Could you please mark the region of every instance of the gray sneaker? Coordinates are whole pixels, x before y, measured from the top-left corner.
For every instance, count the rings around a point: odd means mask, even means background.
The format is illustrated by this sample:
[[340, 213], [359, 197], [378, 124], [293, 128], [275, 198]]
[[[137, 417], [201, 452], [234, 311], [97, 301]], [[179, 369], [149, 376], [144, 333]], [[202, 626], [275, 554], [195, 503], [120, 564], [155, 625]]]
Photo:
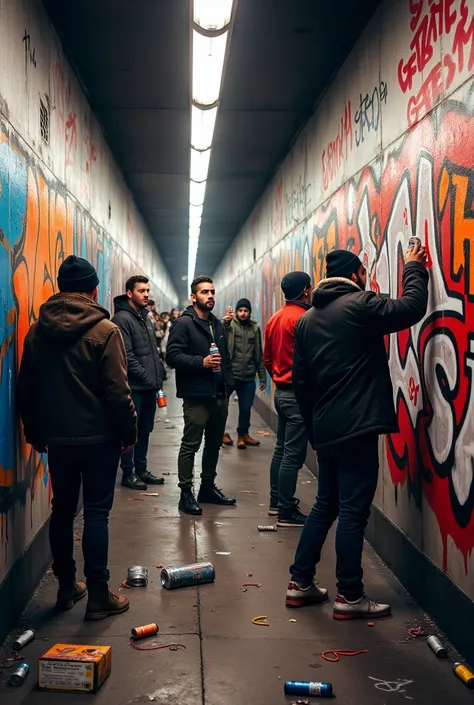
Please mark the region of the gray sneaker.
[[338, 594], [334, 603], [333, 618], [337, 620], [343, 620], [385, 617], [391, 615], [391, 609], [390, 605], [376, 602], [365, 595], [355, 601], [348, 601], [343, 596]]

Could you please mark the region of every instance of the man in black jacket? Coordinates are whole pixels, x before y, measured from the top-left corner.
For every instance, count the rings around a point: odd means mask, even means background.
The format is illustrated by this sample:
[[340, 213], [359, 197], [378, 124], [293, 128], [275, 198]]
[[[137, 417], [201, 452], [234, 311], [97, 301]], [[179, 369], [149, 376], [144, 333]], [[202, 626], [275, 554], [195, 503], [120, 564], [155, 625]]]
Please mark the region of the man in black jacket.
[[194, 458], [200, 447], [204, 434], [205, 442], [202, 459], [201, 486], [198, 497], [198, 503], [213, 503], [228, 506], [236, 504], [236, 500], [226, 497], [215, 485], [216, 469], [227, 418], [229, 396], [234, 383], [224, 328], [219, 319], [211, 313], [215, 304], [215, 291], [212, 279], [206, 276], [199, 276], [191, 283], [191, 297], [192, 303], [174, 323], [170, 332], [166, 355], [167, 364], [176, 370], [177, 396], [183, 399], [183, 406], [185, 426], [178, 459], [179, 486], [181, 490], [179, 509], [186, 514], [201, 515], [202, 511], [194, 496], [192, 489]]
[[122, 331], [127, 356], [128, 372], [128, 379], [138, 419], [138, 440], [135, 448], [121, 456], [122, 485], [130, 489], [147, 490], [147, 484], [159, 485], [164, 483], [164, 479], [155, 476], [147, 470], [147, 456], [149, 437], [154, 425], [157, 392], [162, 388], [163, 374], [163, 367], [156, 344], [155, 328], [148, 315], [149, 294], [150, 290], [149, 281], [145, 276], [137, 275], [129, 278], [126, 283], [126, 294], [114, 298], [115, 314], [112, 320]]
[[358, 257], [350, 251], [335, 250], [326, 255], [327, 278], [320, 282], [313, 295], [313, 307], [297, 323], [295, 353], [293, 363], [293, 387], [312, 446], [318, 453], [318, 497], [305, 523], [296, 553], [286, 597], [286, 606], [297, 607], [325, 600], [329, 593], [314, 583], [315, 568], [328, 532], [335, 519], [339, 516], [336, 536], [337, 574], [337, 593], [332, 616], [340, 620], [381, 617], [391, 614], [389, 604], [379, 604], [365, 596], [361, 563], [364, 535], [378, 479], [378, 435], [398, 431], [392, 387], [383, 336], [411, 327], [420, 321], [426, 313], [428, 297], [428, 273], [425, 267], [426, 253], [419, 241], [407, 251], [403, 276], [402, 296], [396, 301], [365, 290], [367, 274]]

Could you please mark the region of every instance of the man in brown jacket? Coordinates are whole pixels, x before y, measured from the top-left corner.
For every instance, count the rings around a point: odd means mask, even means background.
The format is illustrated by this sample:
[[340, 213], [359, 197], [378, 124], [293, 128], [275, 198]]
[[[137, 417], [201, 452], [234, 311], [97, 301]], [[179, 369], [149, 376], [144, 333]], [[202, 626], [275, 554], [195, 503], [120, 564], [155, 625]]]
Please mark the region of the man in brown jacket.
[[67, 610], [86, 594], [86, 584], [76, 581], [76, 565], [73, 557], [74, 539], [73, 526], [82, 479], [84, 511], [84, 528], [82, 542], [88, 597], [86, 620], [97, 620], [126, 611], [130, 603], [125, 596], [116, 596], [108, 591], [108, 517], [113, 503], [116, 475], [121, 452], [128, 450], [135, 444], [137, 435], [136, 416], [127, 380], [127, 364], [123, 340], [119, 328], [110, 321], [109, 312], [97, 303], [99, 280], [95, 269], [87, 260], [70, 255], [59, 268], [58, 279], [59, 294], [53, 296], [41, 306], [38, 321], [33, 324], [26, 336], [17, 387], [19, 407], [26, 439], [38, 453], [47, 453], [53, 494], [49, 534], [53, 561], [53, 571], [59, 583], [56, 609]]

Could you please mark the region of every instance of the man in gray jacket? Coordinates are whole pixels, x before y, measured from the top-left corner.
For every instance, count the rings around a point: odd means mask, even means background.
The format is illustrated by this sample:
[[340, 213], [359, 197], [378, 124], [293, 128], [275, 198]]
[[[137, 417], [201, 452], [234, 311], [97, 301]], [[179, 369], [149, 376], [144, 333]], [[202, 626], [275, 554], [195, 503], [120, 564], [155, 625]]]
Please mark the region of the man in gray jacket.
[[115, 314], [112, 320], [122, 331], [127, 356], [128, 372], [128, 379], [138, 419], [138, 441], [134, 448], [121, 456], [121, 467], [123, 472], [122, 485], [130, 489], [146, 490], [148, 484], [158, 485], [164, 483], [164, 479], [155, 476], [147, 470], [147, 456], [149, 437], [154, 425], [157, 392], [162, 388], [163, 374], [163, 365], [160, 358], [156, 343], [154, 326], [149, 318], [147, 309], [150, 291], [149, 280], [145, 276], [137, 275], [129, 278], [126, 283], [126, 294], [114, 298]]
[[[263, 361], [263, 352], [261, 331], [257, 323], [251, 319], [251, 304], [248, 299], [242, 298], [237, 302], [235, 318], [232, 309], [228, 309], [223, 321], [227, 336], [227, 340], [232, 366], [232, 370], [235, 381], [235, 389], [238, 397], [239, 411], [237, 449], [245, 449], [249, 446], [257, 446], [261, 444], [249, 435], [251, 410], [255, 395], [257, 374], [260, 381], [260, 390], [264, 390], [266, 386], [266, 373]], [[223, 439], [224, 445], [234, 445], [230, 434], [226, 432]]]

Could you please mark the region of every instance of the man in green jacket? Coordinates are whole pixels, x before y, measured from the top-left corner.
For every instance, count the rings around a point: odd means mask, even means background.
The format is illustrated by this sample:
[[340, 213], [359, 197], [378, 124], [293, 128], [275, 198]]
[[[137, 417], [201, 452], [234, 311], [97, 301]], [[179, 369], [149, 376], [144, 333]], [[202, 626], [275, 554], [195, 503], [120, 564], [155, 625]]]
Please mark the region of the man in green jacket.
[[[248, 446], [257, 446], [261, 444], [249, 435], [251, 409], [253, 404], [256, 387], [255, 381], [257, 374], [260, 380], [260, 390], [264, 390], [266, 386], [266, 373], [263, 361], [263, 351], [261, 331], [257, 323], [251, 319], [251, 305], [248, 299], [243, 298], [238, 301], [234, 317], [232, 309], [228, 309], [223, 321], [225, 327], [233, 374], [235, 379], [235, 390], [237, 394], [239, 406], [238, 434], [237, 449], [244, 449]], [[234, 445], [230, 434], [226, 432], [223, 441], [224, 445]]]

